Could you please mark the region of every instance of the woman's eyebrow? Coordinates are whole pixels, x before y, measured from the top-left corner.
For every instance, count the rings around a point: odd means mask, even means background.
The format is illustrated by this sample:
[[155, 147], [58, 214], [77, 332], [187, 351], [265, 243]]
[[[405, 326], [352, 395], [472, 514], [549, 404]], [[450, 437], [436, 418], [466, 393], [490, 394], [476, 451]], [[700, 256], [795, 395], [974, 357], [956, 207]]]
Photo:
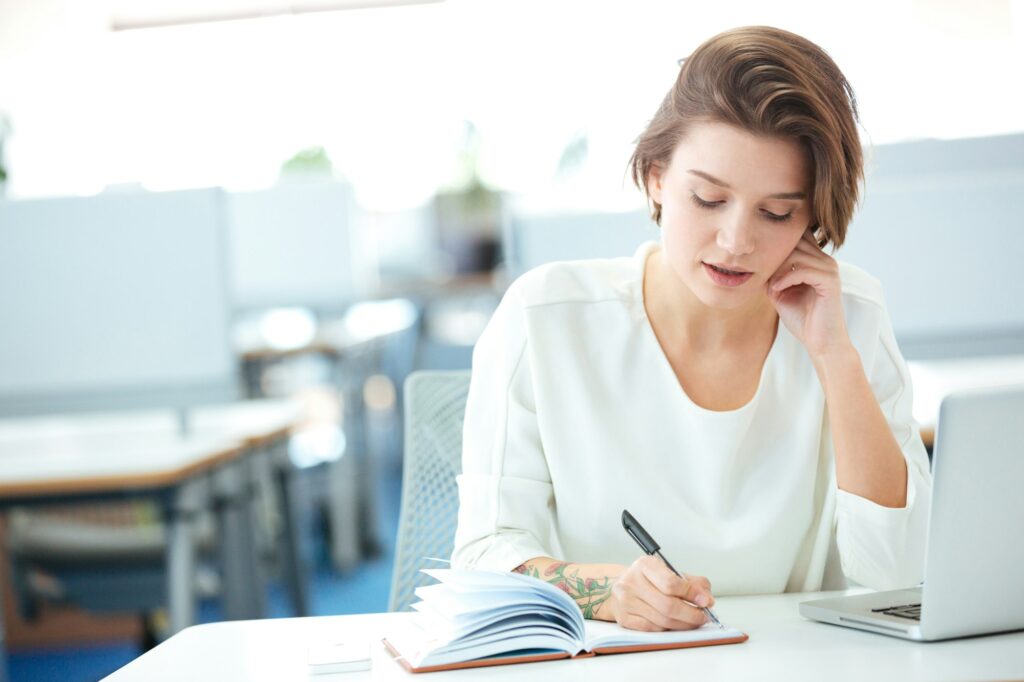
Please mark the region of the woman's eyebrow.
[[[687, 172], [701, 177], [717, 185], [727, 189], [732, 189], [731, 185], [720, 179], [712, 175], [702, 171], [689, 168]], [[787, 192], [783, 193], [777, 193], [769, 195], [765, 198], [780, 199], [806, 199], [807, 195], [803, 192]]]

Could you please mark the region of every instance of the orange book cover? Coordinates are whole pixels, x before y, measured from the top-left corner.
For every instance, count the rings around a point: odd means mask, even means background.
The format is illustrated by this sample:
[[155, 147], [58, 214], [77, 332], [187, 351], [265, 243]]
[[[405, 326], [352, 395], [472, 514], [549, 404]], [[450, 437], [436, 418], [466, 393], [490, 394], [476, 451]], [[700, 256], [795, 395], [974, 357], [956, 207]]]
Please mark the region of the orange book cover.
[[584, 620], [579, 608], [569, 595], [548, 583], [521, 574], [490, 571], [447, 569], [425, 569], [425, 573], [440, 581], [415, 590], [419, 599], [408, 621], [383, 639], [384, 646], [408, 670], [414, 673], [604, 655], [740, 643], [748, 639], [746, 634], [736, 629], [709, 625], [689, 631], [643, 632], [625, 629], [614, 623]]

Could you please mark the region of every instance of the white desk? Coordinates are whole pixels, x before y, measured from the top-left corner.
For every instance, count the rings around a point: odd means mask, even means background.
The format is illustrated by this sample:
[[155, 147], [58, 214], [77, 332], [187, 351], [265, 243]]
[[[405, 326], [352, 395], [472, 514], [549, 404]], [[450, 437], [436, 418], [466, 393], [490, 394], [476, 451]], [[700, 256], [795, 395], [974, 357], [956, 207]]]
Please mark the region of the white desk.
[[[433, 673], [413, 677], [392, 660], [378, 640], [406, 614], [380, 614], [217, 623], [188, 628], [106, 678], [106, 682], [222, 682], [278, 682], [282, 680], [309, 680], [313, 682], [372, 680], [474, 681], [555, 679], [594, 682], [598, 680], [784, 680], [788, 682], [882, 679], [909, 682], [917, 680], [1000, 680], [1024, 678], [1024, 632], [935, 643], [916, 643], [805, 620], [797, 612], [797, 603], [822, 593], [720, 598], [715, 611], [726, 624], [745, 630], [751, 638], [745, 644], [599, 657]], [[309, 645], [343, 642], [347, 636], [370, 638], [373, 663], [372, 671], [309, 677], [306, 660]]]

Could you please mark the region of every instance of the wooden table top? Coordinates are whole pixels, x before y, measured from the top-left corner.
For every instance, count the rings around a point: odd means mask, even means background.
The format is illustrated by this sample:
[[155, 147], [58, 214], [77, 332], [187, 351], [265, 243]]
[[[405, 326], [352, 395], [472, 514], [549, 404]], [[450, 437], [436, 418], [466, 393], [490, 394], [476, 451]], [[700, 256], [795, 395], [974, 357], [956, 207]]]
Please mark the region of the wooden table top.
[[136, 438], [125, 439], [111, 438], [106, 440], [94, 438], [63, 439], [43, 440], [0, 441], [0, 498], [21, 498], [37, 496], [74, 495], [129, 489], [154, 489], [172, 486], [183, 480], [239, 457], [245, 451], [245, 445], [236, 439], [186, 438], [177, 443], [163, 442], [140, 443]]
[[0, 498], [96, 493], [112, 490], [167, 487], [236, 458], [247, 450], [286, 436], [302, 417], [301, 407], [292, 401], [268, 400], [202, 407], [191, 410], [188, 417], [189, 431], [182, 435], [178, 415], [171, 410], [155, 411], [41, 416], [0, 420]]

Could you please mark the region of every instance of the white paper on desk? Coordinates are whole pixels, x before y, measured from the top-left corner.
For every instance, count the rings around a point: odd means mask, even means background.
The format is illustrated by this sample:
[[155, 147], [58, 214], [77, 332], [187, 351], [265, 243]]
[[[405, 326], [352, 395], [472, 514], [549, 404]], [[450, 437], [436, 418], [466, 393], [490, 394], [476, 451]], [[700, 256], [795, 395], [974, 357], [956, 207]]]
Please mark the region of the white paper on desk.
[[365, 640], [354, 640], [338, 644], [316, 645], [309, 648], [307, 657], [310, 674], [326, 674], [366, 670], [371, 667], [371, 661], [369, 643]]

